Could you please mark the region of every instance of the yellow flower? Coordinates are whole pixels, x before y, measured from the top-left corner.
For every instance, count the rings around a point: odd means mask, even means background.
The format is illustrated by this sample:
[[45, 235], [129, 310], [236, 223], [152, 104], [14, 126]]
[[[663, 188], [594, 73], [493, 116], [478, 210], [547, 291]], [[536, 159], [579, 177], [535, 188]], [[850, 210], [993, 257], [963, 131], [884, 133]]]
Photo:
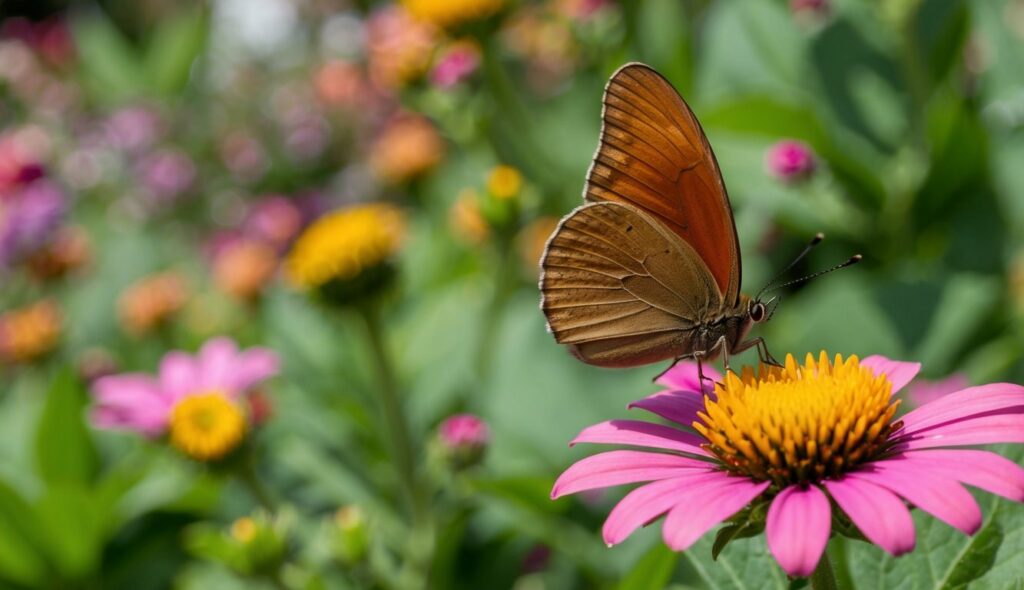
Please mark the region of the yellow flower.
[[544, 251], [547, 241], [558, 225], [559, 219], [555, 217], [545, 216], [534, 220], [522, 229], [516, 239], [521, 263], [525, 271], [529, 274], [539, 274], [540, 259]]
[[24, 363], [36, 360], [51, 352], [57, 345], [62, 329], [62, 315], [58, 306], [53, 300], [47, 299], [19, 309], [12, 310], [0, 316], [0, 361], [12, 363]]
[[445, 145], [434, 126], [428, 119], [417, 115], [401, 115], [389, 122], [370, 148], [369, 163], [374, 172], [381, 178], [389, 182], [403, 182], [419, 176], [432, 169], [440, 163], [445, 150]]
[[236, 519], [232, 525], [230, 530], [232, 538], [241, 543], [246, 544], [255, 538], [257, 531], [257, 526], [254, 520], [247, 516]]
[[781, 485], [818, 481], [823, 477], [840, 475], [859, 463], [874, 459], [885, 448], [889, 435], [900, 424], [891, 422], [900, 401], [891, 399], [891, 383], [887, 377], [861, 365], [857, 357], [836, 355], [833, 363], [823, 350], [817, 360], [809, 353], [802, 367], [788, 354], [783, 367], [762, 365], [756, 373], [748, 366], [740, 376], [730, 372], [715, 388], [716, 398], [705, 398], [705, 409], [693, 425], [710, 443], [707, 447], [731, 470], [758, 480], [771, 480]]
[[403, 4], [412, 15], [422, 20], [441, 27], [448, 27], [469, 21], [484, 18], [497, 12], [503, 6], [503, 0], [403, 0]]
[[405, 221], [403, 213], [397, 207], [387, 204], [377, 203], [347, 207], [321, 217], [300, 235], [288, 256], [286, 269], [290, 280], [300, 288], [313, 289], [325, 286], [329, 283], [354, 279], [366, 271], [383, 265], [396, 253], [404, 237]]
[[459, 193], [449, 212], [449, 224], [454, 234], [462, 240], [471, 244], [480, 244], [486, 240], [490, 232], [489, 225], [482, 215], [478, 193], [474, 190], [468, 187]]
[[505, 165], [499, 165], [492, 169], [488, 177], [487, 184], [487, 189], [491, 195], [499, 199], [510, 199], [518, 195], [522, 187], [523, 181], [522, 175], [516, 168]]
[[186, 397], [177, 403], [171, 412], [170, 423], [170, 438], [171, 444], [190, 457], [200, 461], [210, 461], [220, 459], [239, 446], [245, 436], [246, 428], [246, 419], [240, 407], [221, 393], [215, 391]]

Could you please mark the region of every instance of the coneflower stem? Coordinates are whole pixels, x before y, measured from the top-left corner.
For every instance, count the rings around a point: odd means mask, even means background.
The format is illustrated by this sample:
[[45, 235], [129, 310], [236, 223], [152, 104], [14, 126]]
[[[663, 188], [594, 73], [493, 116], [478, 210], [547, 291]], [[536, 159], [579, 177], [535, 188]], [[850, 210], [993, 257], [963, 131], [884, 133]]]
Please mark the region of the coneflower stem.
[[370, 351], [378, 373], [379, 387], [378, 396], [381, 412], [390, 441], [391, 450], [399, 478], [407, 496], [414, 519], [418, 516], [417, 485], [410, 431], [401, 402], [394, 370], [384, 339], [378, 311], [373, 303], [357, 306], [365, 324]]
[[812, 590], [838, 590], [837, 582], [827, 551], [825, 551], [810, 578], [810, 582]]

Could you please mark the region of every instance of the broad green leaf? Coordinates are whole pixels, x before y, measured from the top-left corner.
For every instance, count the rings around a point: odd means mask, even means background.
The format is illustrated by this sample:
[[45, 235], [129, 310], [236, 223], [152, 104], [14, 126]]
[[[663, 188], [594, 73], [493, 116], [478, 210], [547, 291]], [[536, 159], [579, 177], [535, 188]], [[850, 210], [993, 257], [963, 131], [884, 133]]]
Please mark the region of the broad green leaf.
[[663, 543], [659, 541], [640, 559], [629, 573], [617, 586], [617, 590], [662, 590], [667, 586], [679, 560], [680, 554], [670, 549]]
[[41, 582], [46, 572], [46, 564], [40, 549], [42, 541], [39, 534], [39, 525], [33, 507], [13, 489], [0, 480], [0, 578], [26, 585], [35, 585]]
[[74, 20], [74, 31], [75, 45], [80, 62], [84, 85], [95, 101], [106, 103], [115, 103], [137, 97], [145, 93], [146, 72], [139, 58], [138, 52], [106, 16], [102, 12], [97, 10], [85, 17]]
[[87, 400], [81, 385], [71, 368], [66, 368], [57, 375], [48, 393], [45, 406], [36, 431], [35, 447], [37, 468], [40, 478], [50, 485], [72, 484], [87, 485], [94, 479], [98, 465], [98, 460], [91, 435], [85, 423], [84, 414]]
[[913, 357], [927, 367], [939, 375], [947, 372], [957, 355], [962, 352], [961, 348], [991, 315], [1000, 296], [1001, 285], [995, 278], [968, 274], [955, 276], [947, 285], [924, 338]]
[[924, 0], [918, 10], [911, 25], [921, 58], [924, 62], [932, 85], [942, 82], [954, 67], [962, 58], [964, 45], [969, 32], [968, 3], [961, 0]]
[[733, 541], [722, 552], [715, 561], [711, 558], [714, 534], [708, 533], [689, 549], [681, 554], [686, 563], [691, 567], [702, 583], [699, 587], [715, 590], [787, 590], [790, 586], [785, 574], [770, 555], [763, 535]]
[[46, 549], [52, 562], [63, 578], [70, 580], [82, 579], [95, 572], [100, 563], [102, 544], [105, 533], [104, 529], [108, 516], [87, 490], [79, 487], [63, 486], [49, 489], [37, 503], [36, 510], [46, 542]]
[[189, 79], [193, 65], [204, 48], [209, 30], [209, 18], [204, 8], [197, 7], [189, 9], [184, 9], [178, 14], [160, 23], [156, 28], [149, 43], [145, 57], [146, 70], [151, 88], [154, 92], [167, 95], [179, 92], [184, 88]]

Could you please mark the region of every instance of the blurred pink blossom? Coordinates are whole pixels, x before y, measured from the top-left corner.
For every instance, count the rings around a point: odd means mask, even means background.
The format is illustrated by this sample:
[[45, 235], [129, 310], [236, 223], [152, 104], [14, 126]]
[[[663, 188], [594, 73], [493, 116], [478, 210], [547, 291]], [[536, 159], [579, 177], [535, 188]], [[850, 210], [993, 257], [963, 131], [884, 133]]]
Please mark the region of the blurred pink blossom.
[[66, 211], [66, 201], [64, 193], [57, 184], [45, 179], [38, 179], [20, 188], [0, 194], [0, 269], [13, 264], [43, 247], [58, 229]]
[[450, 88], [466, 79], [479, 67], [480, 61], [479, 49], [471, 42], [461, 42], [450, 45], [436, 62], [430, 74], [430, 79], [435, 86], [444, 89]]
[[217, 392], [234, 401], [239, 401], [261, 382], [277, 374], [279, 370], [279, 359], [275, 353], [265, 348], [254, 348], [239, 350], [235, 342], [228, 338], [221, 337], [207, 341], [195, 356], [179, 351], [168, 352], [162, 359], [157, 375], [130, 373], [101, 377], [93, 383], [94, 405], [91, 418], [94, 425], [100, 428], [128, 430], [150, 437], [157, 437], [166, 433], [171, 413], [177, 403], [189, 397]]
[[116, 149], [131, 152], [136, 152], [150, 147], [161, 137], [163, 129], [163, 123], [158, 113], [153, 109], [143, 106], [132, 106], [115, 111], [105, 122], [106, 139], [110, 146]]
[[163, 149], [147, 155], [138, 165], [138, 174], [143, 185], [156, 204], [166, 203], [172, 201], [178, 196], [190, 188], [195, 180], [197, 171], [194, 162], [186, 153], [172, 149]]
[[769, 172], [778, 179], [789, 182], [794, 181], [808, 177], [814, 171], [816, 164], [814, 153], [806, 144], [795, 140], [783, 140], [770, 147], [766, 156], [766, 165]]
[[489, 427], [481, 418], [472, 414], [457, 414], [445, 419], [439, 427], [438, 433], [442, 444], [449, 449], [457, 451], [470, 450], [481, 450], [486, 447], [490, 439]]

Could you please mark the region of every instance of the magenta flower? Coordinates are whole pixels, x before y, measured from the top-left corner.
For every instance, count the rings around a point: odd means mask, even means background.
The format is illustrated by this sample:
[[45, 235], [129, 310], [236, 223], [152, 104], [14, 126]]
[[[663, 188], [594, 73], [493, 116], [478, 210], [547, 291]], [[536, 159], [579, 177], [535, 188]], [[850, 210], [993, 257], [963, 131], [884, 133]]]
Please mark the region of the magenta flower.
[[179, 351], [171, 351], [164, 356], [156, 376], [138, 373], [122, 374], [98, 378], [93, 385], [95, 404], [92, 413], [92, 422], [97, 428], [129, 430], [150, 437], [158, 437], [167, 433], [175, 407], [188, 398], [208, 395], [214, 393], [236, 403], [261, 382], [277, 374], [279, 370], [279, 361], [276, 354], [266, 348], [252, 348], [240, 351], [233, 340], [221, 337], [208, 341], [195, 356]]
[[50, 180], [38, 179], [12, 192], [0, 195], [0, 269], [14, 264], [43, 247], [57, 231], [65, 215], [67, 207], [64, 192]]
[[469, 448], [476, 449], [485, 447], [488, 443], [490, 438], [489, 427], [482, 419], [472, 414], [457, 414], [445, 419], [439, 427], [438, 433], [442, 443], [449, 448], [456, 449], [464, 449]]
[[451, 88], [467, 78], [479, 67], [480, 61], [479, 49], [473, 43], [465, 42], [454, 44], [447, 49], [435, 64], [430, 74], [430, 79], [435, 86], [444, 89]]
[[[914, 378], [920, 365], [871, 356], [860, 362], [855, 356], [831, 362], [823, 351], [817, 360], [810, 354], [802, 367], [789, 355], [783, 367], [745, 368], [741, 376], [730, 372], [711, 394], [696, 393], [692, 367], [681, 366], [666, 374], [661, 382], [682, 388], [663, 391], [631, 404], [668, 420], [672, 425], [630, 420], [613, 420], [585, 428], [573, 442], [626, 445], [657, 450], [615, 450], [588, 457], [572, 465], [556, 480], [551, 497], [631, 483], [649, 482], [629, 492], [609, 514], [602, 531], [608, 545], [620, 543], [636, 529], [664, 515], [662, 530], [666, 545], [682, 552], [722, 520], [753, 527], [764, 526], [769, 550], [783, 569], [792, 576], [808, 576], [815, 570], [833, 530], [833, 505], [844, 513], [866, 539], [897, 556], [915, 547], [915, 534], [908, 503], [971, 535], [982, 523], [981, 510], [963, 483], [1018, 501], [1024, 501], [1024, 468], [992, 452], [952, 448], [973, 445], [1024, 441], [1024, 386], [1003, 383], [963, 389], [895, 418], [899, 402], [891, 397]], [[763, 522], [756, 521], [765, 511], [746, 508], [767, 507]]]
[[770, 147], [766, 157], [766, 165], [770, 174], [783, 181], [789, 182], [799, 180], [808, 177], [814, 170], [816, 166], [815, 157], [812, 150], [804, 143], [793, 140], [783, 140]]

